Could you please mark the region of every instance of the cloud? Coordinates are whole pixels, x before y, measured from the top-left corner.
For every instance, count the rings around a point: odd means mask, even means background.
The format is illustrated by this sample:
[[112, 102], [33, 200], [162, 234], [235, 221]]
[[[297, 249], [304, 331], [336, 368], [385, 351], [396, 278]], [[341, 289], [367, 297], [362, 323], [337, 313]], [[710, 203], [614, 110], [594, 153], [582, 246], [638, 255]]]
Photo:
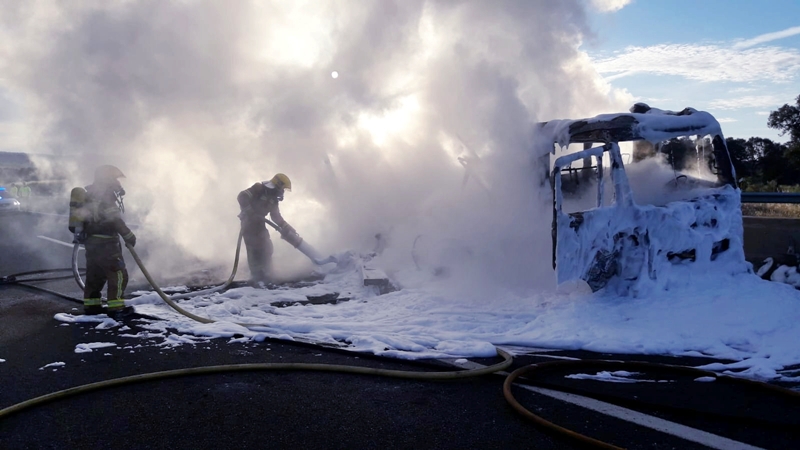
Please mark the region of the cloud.
[[780, 105], [781, 101], [779, 96], [775, 95], [763, 95], [761, 96], [749, 96], [729, 98], [713, 100], [709, 102], [709, 106], [714, 109], [731, 110], [746, 108], [756, 108], [771, 107]]
[[632, 2], [632, 0], [591, 0], [590, 3], [592, 7], [601, 12], [613, 12], [617, 11], [621, 9]]
[[717, 118], [717, 121], [720, 123], [727, 123], [738, 122], [738, 119], [732, 118]]
[[760, 89], [759, 88], [753, 87], [737, 87], [729, 90], [729, 93], [743, 93], [756, 92]]
[[751, 39], [738, 42], [732, 47], [735, 49], [745, 49], [760, 44], [800, 34], [800, 26], [796, 26], [781, 31], [763, 34]]
[[741, 50], [718, 44], [661, 44], [647, 47], [631, 46], [608, 57], [594, 59], [595, 66], [600, 73], [607, 75], [609, 79], [636, 74], [671, 75], [704, 82], [718, 82], [722, 81], [739, 82], [768, 81], [785, 83], [795, 80], [800, 72], [800, 50], [775, 47], [763, 47]]
[[[247, 2], [184, 1], [178, 2], [30, 1], [6, 1], [0, 13], [0, 85], [24, 101], [28, 151], [68, 155], [82, 165], [73, 182], [85, 186], [95, 165], [111, 163], [125, 171], [126, 212], [142, 224], [138, 238], [152, 253], [147, 261], [166, 273], [186, 267], [179, 254], [229, 265], [239, 230], [237, 192], [280, 171], [290, 176], [294, 188], [280, 207], [285, 216], [307, 241], [324, 251], [371, 250], [378, 232], [391, 236], [393, 261], [408, 263], [412, 239], [420, 234], [468, 243], [484, 276], [531, 284], [537, 266], [549, 278], [549, 219], [539, 209], [534, 190], [540, 175], [529, 154], [533, 121], [590, 116], [603, 112], [627, 110], [631, 96], [603, 81], [579, 46], [588, 25], [582, 1], [503, 0], [499, 2], [411, 0], [369, 2], [356, 9], [347, 0]], [[475, 185], [460, 186], [464, 171], [455, 157], [465, 149], [458, 136], [482, 159], [496, 196], [492, 201]], [[276, 239], [275, 249], [280, 268], [307, 263], [300, 254]]]

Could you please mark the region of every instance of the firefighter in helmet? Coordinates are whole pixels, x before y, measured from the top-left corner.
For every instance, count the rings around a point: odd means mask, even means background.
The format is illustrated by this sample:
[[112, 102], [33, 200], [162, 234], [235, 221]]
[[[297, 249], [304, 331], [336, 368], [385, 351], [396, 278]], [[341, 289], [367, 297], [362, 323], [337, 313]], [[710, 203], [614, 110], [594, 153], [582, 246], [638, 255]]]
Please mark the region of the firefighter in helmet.
[[239, 215], [251, 276], [250, 283], [254, 286], [263, 286], [271, 281], [272, 273], [272, 262], [273, 246], [265, 222], [265, 218], [268, 214], [271, 220], [280, 228], [281, 237], [295, 247], [303, 241], [294, 229], [282, 216], [279, 209], [279, 203], [284, 199], [284, 191], [291, 191], [291, 182], [285, 174], [278, 173], [269, 181], [258, 182], [238, 194], [237, 198], [241, 211]]
[[84, 228], [85, 235], [83, 242], [86, 252], [86, 276], [84, 294], [84, 310], [87, 315], [99, 314], [103, 313], [101, 293], [107, 283], [107, 314], [112, 317], [119, 317], [132, 311], [131, 307], [124, 306], [123, 294], [128, 282], [128, 274], [122, 254], [122, 250], [119, 239], [121, 235], [126, 245], [135, 245], [136, 237], [121, 218], [124, 210], [122, 198], [125, 193], [118, 178], [125, 178], [124, 174], [116, 166], [104, 165], [96, 168], [93, 184], [86, 187], [86, 204], [89, 211]]

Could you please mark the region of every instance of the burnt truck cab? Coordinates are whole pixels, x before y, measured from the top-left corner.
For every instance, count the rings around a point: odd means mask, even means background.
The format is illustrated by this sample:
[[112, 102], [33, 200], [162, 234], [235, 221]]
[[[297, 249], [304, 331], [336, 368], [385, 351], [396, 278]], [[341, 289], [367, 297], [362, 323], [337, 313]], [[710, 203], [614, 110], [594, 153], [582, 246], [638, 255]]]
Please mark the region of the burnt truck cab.
[[[535, 151], [547, 169], [553, 196], [552, 234], [553, 246], [552, 261], [558, 284], [583, 279], [593, 291], [612, 289], [619, 294], [635, 296], [654, 288], [668, 288], [670, 272], [677, 270], [704, 271], [711, 263], [735, 272], [750, 270], [743, 253], [741, 202], [734, 167], [718, 122], [711, 114], [690, 108], [677, 112], [659, 110], [638, 102], [629, 113], [607, 114], [580, 120], [557, 120], [535, 124]], [[645, 189], [681, 190], [684, 195], [678, 201], [637, 203], [619, 144], [624, 141], [633, 143], [633, 158], [639, 164], [660, 155], [659, 150], [663, 143], [676, 138], [689, 139], [694, 143], [700, 165], [707, 165], [711, 175], [704, 178], [675, 170], [670, 182], [659, 186], [647, 186], [650, 181], [645, 173]], [[577, 195], [595, 206], [570, 212], [564, 212], [564, 204]], [[583, 144], [583, 150], [570, 153], [563, 152], [571, 144]], [[606, 171], [610, 175], [611, 185], [606, 184]], [[580, 160], [581, 168], [572, 168]]]

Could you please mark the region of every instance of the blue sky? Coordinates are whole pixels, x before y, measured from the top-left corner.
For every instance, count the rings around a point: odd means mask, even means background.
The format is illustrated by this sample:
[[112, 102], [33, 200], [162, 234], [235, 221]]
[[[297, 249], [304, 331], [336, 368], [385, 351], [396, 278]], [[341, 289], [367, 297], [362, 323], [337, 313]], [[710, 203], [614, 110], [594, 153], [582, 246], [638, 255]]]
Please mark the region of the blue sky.
[[638, 100], [662, 109], [679, 110], [687, 106], [711, 112], [721, 121], [725, 136], [747, 138], [753, 136], [765, 137], [783, 142], [789, 138], [766, 126], [768, 113], [787, 103], [794, 104], [800, 90], [800, 1], [796, 0], [669, 0], [591, 0], [597, 6], [623, 6], [619, 10], [591, 14], [592, 29], [596, 33], [585, 40], [582, 49], [588, 53], [603, 76], [616, 88], [627, 90]]

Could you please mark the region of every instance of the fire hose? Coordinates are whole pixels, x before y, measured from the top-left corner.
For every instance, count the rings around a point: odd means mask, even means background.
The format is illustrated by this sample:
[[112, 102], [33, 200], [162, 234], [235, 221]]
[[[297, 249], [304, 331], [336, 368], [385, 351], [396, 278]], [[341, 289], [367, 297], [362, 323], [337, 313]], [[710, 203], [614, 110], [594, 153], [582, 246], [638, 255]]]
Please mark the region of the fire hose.
[[[240, 371], [260, 371], [297, 370], [334, 372], [371, 375], [418, 380], [453, 380], [486, 375], [507, 369], [513, 362], [511, 354], [497, 348], [497, 354], [504, 360], [493, 365], [482, 368], [439, 372], [422, 372], [380, 369], [352, 366], [305, 363], [273, 363], [239, 364], [189, 368], [150, 373], [96, 382], [59, 391], [22, 402], [0, 410], [0, 420], [12, 414], [37, 405], [60, 399], [105, 388], [139, 382], [171, 378], [182, 376]], [[147, 280], [162, 299], [172, 308], [179, 313], [201, 323], [214, 323], [214, 320], [196, 315], [181, 308], [173, 301], [175, 297], [167, 296], [155, 282], [132, 245], [125, 244]], [[233, 264], [235, 274], [242, 236], [240, 231], [236, 255], [237, 263]], [[261, 324], [247, 324], [239, 323], [240, 326], [251, 327], [265, 326]], [[307, 245], [306, 250], [313, 253], [313, 248]]]
[[[514, 410], [528, 420], [551, 433], [579, 444], [593, 448], [608, 449], [620, 449], [621, 447], [595, 439], [560, 426], [532, 413], [515, 399], [511, 391], [511, 387], [516, 379], [526, 375], [531, 379], [531, 374], [562, 367], [577, 368], [590, 368], [622, 370], [664, 370], [670, 372], [687, 373], [699, 376], [709, 376], [719, 379], [731, 380], [733, 382], [753, 385], [800, 400], [800, 393], [767, 384], [714, 373], [689, 367], [651, 363], [596, 360], [532, 364], [518, 369], [506, 377], [503, 387], [503, 394], [506, 400]], [[490, 372], [481, 372], [480, 374], [493, 373], [505, 370], [499, 366], [509, 367], [512, 363], [511, 356], [497, 348], [498, 355], [507, 359], [503, 362], [480, 370], [486, 370], [493, 368]], [[166, 301], [168, 297], [161, 292], [152, 279], [133, 248], [128, 245], [129, 249], [145, 275], [162, 298]], [[210, 323], [212, 319], [205, 319], [184, 311], [175, 305], [171, 304], [178, 312], [205, 323]], [[370, 373], [378, 375], [395, 376], [394, 374], [383, 374], [377, 369], [370, 369]], [[415, 372], [411, 372], [416, 379], [427, 379]], [[445, 374], [453, 374], [462, 373], [468, 376], [469, 371], [461, 372], [445, 372]], [[238, 324], [247, 327], [253, 327], [259, 325], [253, 324]], [[329, 370], [324, 368], [309, 368], [307, 370]], [[164, 376], [172, 376], [168, 371]], [[438, 379], [442, 375], [432, 375]], [[252, 368], [258, 370], [258, 364]], [[350, 372], [349, 368], [343, 371]], [[345, 368], [350, 366], [341, 366]]]
[[[334, 372], [371, 375], [418, 380], [453, 380], [481, 376], [505, 370], [513, 363], [512, 355], [497, 348], [497, 353], [504, 361], [482, 368], [440, 372], [418, 372], [352, 366], [305, 363], [272, 363], [238, 364], [180, 369], [124, 377], [78, 386], [31, 399], [0, 410], [0, 420], [12, 414], [31, 407], [64, 398], [105, 388], [139, 382], [171, 378], [182, 376], [240, 371], [263, 371], [296, 370]], [[164, 301], [177, 312], [196, 321], [203, 323], [214, 323], [214, 320], [196, 315], [181, 308], [168, 296], [164, 293], [154, 280], [133, 247], [125, 244], [144, 275], [153, 288]], [[251, 324], [239, 323], [240, 326], [251, 327], [266, 326], [262, 324]], [[240, 247], [237, 243], [237, 263]], [[239, 244], [241, 243], [241, 233], [239, 234]]]
[[[226, 290], [233, 282], [237, 272], [243, 235], [241, 228], [238, 236], [234, 261], [232, 272], [226, 281], [220, 285], [212, 288], [181, 294], [169, 296], [170, 300], [177, 300], [191, 298], [200, 295], [205, 295]], [[337, 261], [335, 257], [331, 255], [326, 258], [322, 258], [316, 250], [303, 239], [295, 234], [294, 237], [283, 239], [290, 243], [317, 265], [323, 265]], [[71, 265], [75, 281], [81, 289], [85, 289], [85, 285], [78, 268], [78, 258], [81, 243], [76, 239], [74, 241]], [[280, 233], [283, 238], [286, 233], [276, 224], [265, 217], [265, 223], [273, 228]], [[142, 268], [143, 266], [138, 260], [137, 263]], [[293, 242], [297, 242], [296, 246]], [[152, 281], [148, 280], [152, 285]]]
[[[302, 363], [265, 363], [225, 365], [180, 369], [130, 376], [83, 385], [48, 394], [25, 401], [0, 410], [0, 420], [12, 414], [40, 404], [114, 386], [192, 375], [246, 371], [271, 371], [288, 370], [334, 372], [371, 375], [418, 380], [454, 380], [502, 372], [513, 364], [511, 355], [498, 348], [497, 353], [504, 361], [490, 366], [475, 369], [441, 372], [413, 372], [352, 366]], [[763, 383], [718, 374], [689, 367], [650, 363], [597, 360], [586, 360], [532, 364], [518, 369], [506, 377], [503, 387], [503, 395], [513, 409], [527, 419], [550, 432], [580, 444], [595, 448], [616, 449], [620, 447], [583, 435], [555, 424], [529, 411], [516, 400], [511, 392], [511, 387], [516, 379], [525, 376], [531, 381], [532, 374], [563, 367], [587, 369], [636, 370], [661, 370], [705, 376], [758, 386], [800, 400], [800, 393]], [[137, 264], [153, 288], [168, 305], [180, 314], [202, 323], [214, 323], [214, 320], [195, 315], [181, 308], [173, 301], [178, 296], [168, 297], [155, 282], [132, 246], [126, 245]], [[240, 231], [233, 272], [226, 285], [230, 284], [236, 272], [242, 236]], [[238, 325], [246, 327], [263, 327], [268, 325], [239, 323]]]
[[76, 272], [80, 277], [80, 272], [86, 269], [80, 269], [75, 266], [74, 268], [54, 269], [49, 269], [25, 272], [15, 274], [6, 276], [0, 277], [0, 286], [5, 285], [15, 285], [44, 292], [58, 297], [78, 303], [83, 304], [83, 300], [55, 291], [34, 285], [28, 283], [54, 281], [72, 278], [72, 274], [49, 276], [43, 276], [47, 274], [54, 274], [62, 272]]

